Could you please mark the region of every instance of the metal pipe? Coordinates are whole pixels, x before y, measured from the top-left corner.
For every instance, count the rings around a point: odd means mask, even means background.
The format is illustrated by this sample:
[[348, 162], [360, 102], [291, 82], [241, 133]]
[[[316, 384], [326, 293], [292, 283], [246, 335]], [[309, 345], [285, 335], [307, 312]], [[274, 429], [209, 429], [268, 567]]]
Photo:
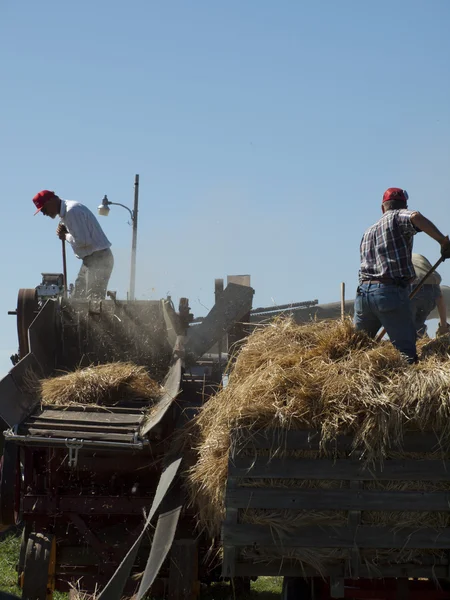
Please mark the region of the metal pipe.
[[[108, 200], [107, 202], [107, 206], [113, 205], [120, 206], [124, 208], [130, 213], [131, 218], [132, 222], [134, 217], [133, 215], [133, 211], [130, 208], [123, 204], [115, 202], [112, 202]], [[106, 196], [105, 197], [106, 199]]]
[[296, 302], [287, 304], [279, 305], [275, 305], [268, 307], [259, 307], [250, 311], [250, 315], [255, 315], [263, 313], [274, 312], [281, 311], [285, 309], [290, 309], [303, 307], [307, 308], [318, 305], [318, 299], [313, 299], [315, 300], [300, 302]]
[[130, 301], [135, 301], [135, 290], [136, 268], [136, 258], [137, 236], [138, 212], [139, 188], [139, 174], [135, 174], [134, 193], [134, 206], [132, 218], [132, 225], [133, 229], [132, 236], [131, 269], [130, 274]]

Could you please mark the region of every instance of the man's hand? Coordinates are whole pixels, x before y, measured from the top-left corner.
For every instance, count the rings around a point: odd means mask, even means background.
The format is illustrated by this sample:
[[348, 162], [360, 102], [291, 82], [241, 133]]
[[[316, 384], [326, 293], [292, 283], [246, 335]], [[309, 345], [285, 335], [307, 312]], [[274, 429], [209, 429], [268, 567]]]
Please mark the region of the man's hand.
[[445, 259], [443, 260], [450, 258], [450, 241], [448, 236], [447, 235], [441, 243], [441, 256]]
[[450, 333], [450, 326], [447, 322], [443, 324], [440, 323], [437, 329], [436, 333], [436, 337], [439, 337]]
[[[66, 235], [68, 232], [65, 226], [61, 223], [60, 223], [57, 228], [56, 231], [57, 236], [62, 240], [64, 240], [66, 239]], [[449, 244], [450, 246], [450, 241]]]

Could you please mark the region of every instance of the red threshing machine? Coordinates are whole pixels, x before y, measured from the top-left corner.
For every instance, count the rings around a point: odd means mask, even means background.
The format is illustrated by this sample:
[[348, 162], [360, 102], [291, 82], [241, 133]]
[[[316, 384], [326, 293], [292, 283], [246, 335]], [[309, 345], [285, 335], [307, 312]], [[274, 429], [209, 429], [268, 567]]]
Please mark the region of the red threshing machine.
[[[121, 302], [111, 292], [104, 301], [76, 301], [65, 297], [61, 274], [44, 274], [42, 284], [34, 289], [20, 289], [16, 309], [19, 345], [19, 354], [13, 357], [14, 367], [0, 382], [0, 424], [3, 432], [0, 489], [0, 523], [4, 526], [24, 525], [18, 568], [18, 581], [25, 599], [47, 600], [54, 589], [67, 591], [72, 584], [90, 593], [103, 589], [130, 550], [135, 553], [130, 567], [122, 566], [108, 590], [122, 588], [125, 593], [139, 592], [141, 598], [150, 585], [165, 587], [171, 598], [192, 598], [198, 591], [200, 582], [220, 578], [220, 570], [207, 564], [206, 558], [212, 542], [196, 532], [193, 517], [187, 509], [179, 478], [181, 460], [173, 444], [175, 430], [193, 415], [214, 387], [220, 384], [224, 364], [223, 355], [206, 355], [251, 309], [253, 291], [250, 287], [231, 283], [223, 290], [218, 280], [215, 306], [201, 323], [193, 324], [187, 299], [181, 299], [178, 312], [170, 300]], [[149, 416], [144, 401], [123, 402], [109, 408], [75, 407], [41, 407], [28, 385], [31, 376], [46, 377], [84, 365], [114, 362], [127, 360], [147, 367], [152, 377], [163, 383], [165, 393]], [[145, 519], [149, 512], [159, 520], [151, 534]]]

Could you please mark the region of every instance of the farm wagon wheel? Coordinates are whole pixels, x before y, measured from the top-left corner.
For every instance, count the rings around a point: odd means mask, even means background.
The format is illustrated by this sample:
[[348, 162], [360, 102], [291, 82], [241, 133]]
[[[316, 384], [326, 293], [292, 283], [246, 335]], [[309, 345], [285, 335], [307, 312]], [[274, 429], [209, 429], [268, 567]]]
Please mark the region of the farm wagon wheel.
[[17, 565], [17, 569], [18, 579], [17, 584], [21, 589], [23, 586], [23, 577], [28, 539], [31, 532], [31, 523], [26, 521], [25, 521], [22, 532], [18, 563]]
[[51, 600], [55, 584], [56, 542], [54, 535], [33, 532], [29, 534], [26, 550], [23, 579], [22, 600]]
[[281, 600], [312, 600], [313, 597], [312, 592], [312, 587], [309, 581], [299, 577], [286, 577], [286, 575], [283, 579], [283, 583], [281, 595]]

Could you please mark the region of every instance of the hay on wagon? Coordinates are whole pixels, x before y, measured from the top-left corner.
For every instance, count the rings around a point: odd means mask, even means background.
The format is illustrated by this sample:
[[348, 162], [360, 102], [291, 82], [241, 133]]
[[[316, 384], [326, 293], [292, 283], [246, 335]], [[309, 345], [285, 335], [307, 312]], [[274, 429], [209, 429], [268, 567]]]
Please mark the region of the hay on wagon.
[[[224, 516], [224, 499], [231, 434], [247, 436], [265, 428], [320, 430], [319, 452], [291, 452], [291, 456], [314, 458], [329, 455], [332, 442], [340, 435], [352, 435], [354, 448], [364, 460], [381, 462], [386, 459], [407, 456], [401, 449], [401, 441], [406, 431], [434, 431], [441, 441], [434, 457], [450, 457], [450, 340], [448, 336], [419, 344], [421, 362], [410, 367], [390, 342], [377, 343], [362, 332], [356, 332], [350, 320], [314, 323], [299, 325], [288, 319], [276, 321], [254, 332], [242, 348], [230, 373], [228, 385], [207, 402], [189, 433], [196, 446], [196, 462], [187, 474], [187, 485], [201, 525], [214, 535], [218, 535]], [[338, 525], [347, 522], [348, 513], [339, 511], [271, 511], [259, 509], [240, 511], [240, 522], [269, 525], [273, 531], [308, 525]], [[363, 513], [363, 523], [396, 527], [420, 526], [441, 528], [450, 526], [450, 512], [417, 513], [413, 511], [386, 513], [376, 511]], [[421, 491], [450, 490], [450, 483], [377, 481], [366, 484], [372, 489], [404, 489]], [[283, 488], [296, 486], [329, 488], [349, 484], [341, 481], [280, 480], [251, 480], [251, 484]], [[311, 549], [298, 561], [316, 566], [338, 557], [338, 552], [326, 553]], [[366, 553], [365, 561], [380, 561], [380, 554]], [[279, 448], [272, 451], [279, 457], [289, 453]], [[395, 562], [398, 552], [387, 549], [387, 553]], [[260, 547], [260, 560], [269, 560]], [[248, 485], [250, 480], [243, 480], [241, 485]], [[415, 458], [431, 458], [420, 454]]]
[[103, 406], [112, 406], [125, 401], [142, 400], [150, 403], [160, 397], [161, 391], [160, 385], [150, 377], [145, 367], [126, 362], [115, 362], [78, 369], [63, 375], [41, 380], [38, 385], [38, 392], [43, 406], [60, 406], [64, 407], [80, 405]]

